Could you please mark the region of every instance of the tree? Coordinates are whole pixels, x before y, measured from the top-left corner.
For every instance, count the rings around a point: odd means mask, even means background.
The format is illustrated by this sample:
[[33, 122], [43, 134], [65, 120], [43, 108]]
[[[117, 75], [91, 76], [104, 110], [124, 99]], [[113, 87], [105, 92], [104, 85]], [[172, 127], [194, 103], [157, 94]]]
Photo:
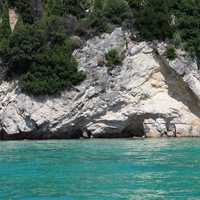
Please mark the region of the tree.
[[9, 11], [7, 3], [3, 3], [5, 4], [2, 4], [2, 17], [1, 15], [2, 21], [0, 23], [0, 42], [3, 39], [7, 39], [11, 33], [11, 29], [9, 21]]
[[58, 1], [52, 0], [47, 0], [48, 9], [49, 13], [49, 15], [55, 15], [60, 16], [73, 15], [79, 18], [84, 16], [86, 12], [88, 5], [87, 1], [83, 0], [56, 0]]
[[121, 24], [123, 20], [130, 16], [130, 11], [129, 6], [127, 2], [128, 1], [122, 0], [104, 0], [103, 9], [104, 14], [107, 19], [111, 22], [117, 24]]
[[56, 0], [58, 1], [52, 0], [47, 0], [48, 15], [50, 16], [53, 15], [62, 16], [64, 13], [63, 4], [63, 0]]
[[93, 7], [93, 12], [97, 12], [102, 11], [103, 7], [103, 5], [104, 1], [102, 0], [94, 0], [91, 6]]
[[56, 29], [51, 29], [51, 25], [58, 19], [54, 18], [50, 20], [50, 24], [48, 23], [42, 26], [36, 25], [22, 24], [16, 28], [13, 34], [9, 38], [7, 43], [4, 43], [4, 48], [1, 48], [0, 53], [3, 63], [9, 67], [9, 75], [16, 76], [20, 79], [20, 84], [23, 91], [27, 92], [34, 95], [50, 94], [54, 94], [59, 92], [68, 86], [76, 85], [82, 81], [86, 77], [83, 73], [78, 71], [78, 64], [72, 55], [71, 40], [65, 38], [61, 24], [60, 26], [58, 23]]
[[5, 63], [9, 66], [10, 72], [20, 74], [26, 72], [29, 68], [31, 64], [34, 60], [35, 53], [40, 51], [44, 42], [44, 35], [42, 31], [33, 26], [27, 25], [19, 27], [18, 27], [17, 31], [14, 32], [11, 36], [9, 40], [7, 50], [6, 48], [5, 52], [1, 52], [1, 56], [4, 63]]
[[64, 21], [62, 17], [51, 15], [53, 16], [48, 17], [46, 21], [45, 28], [45, 34], [47, 38], [48, 42], [50, 42], [51, 46], [53, 44], [59, 44], [63, 43], [66, 37], [65, 32]]
[[200, 61], [199, 63], [200, 57], [200, 35], [199, 37], [200, 31], [200, 2], [197, 0], [190, 1], [188, 0], [180, 0], [179, 4], [176, 4], [175, 10], [177, 18], [177, 28], [180, 34], [181, 40], [182, 40], [186, 50], [190, 52], [192, 56], [196, 58], [199, 69], [200, 67]]
[[138, 29], [140, 30], [141, 36], [149, 40], [157, 39], [164, 40], [167, 38], [171, 38], [173, 34], [173, 27], [171, 24], [171, 14], [169, 4], [170, 6], [169, 1], [165, 0], [147, 0], [142, 6], [141, 10], [136, 14], [137, 19], [136, 21]]
[[88, 8], [88, 4], [86, 0], [63, 0], [63, 4], [64, 10], [65, 15], [69, 15], [70, 14], [75, 16], [79, 18], [84, 17], [86, 13], [86, 9]]
[[79, 84], [80, 82], [84, 80], [85, 76], [83, 73], [78, 71], [77, 64], [71, 53], [70, 46], [70, 41], [65, 41], [63, 45], [57, 45], [53, 48], [45, 49], [43, 53], [38, 54], [36, 58], [36, 62], [32, 63], [30, 70], [22, 76], [21, 81], [21, 85], [23, 90], [31, 94], [37, 95], [48, 94], [54, 94], [59, 92], [68, 86]]

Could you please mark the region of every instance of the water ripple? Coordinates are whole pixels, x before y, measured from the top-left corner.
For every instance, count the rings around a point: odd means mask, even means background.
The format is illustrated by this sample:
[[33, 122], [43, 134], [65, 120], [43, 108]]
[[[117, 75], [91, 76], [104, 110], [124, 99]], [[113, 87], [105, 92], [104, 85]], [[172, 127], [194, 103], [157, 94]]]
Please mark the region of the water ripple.
[[22, 141], [18, 142], [14, 141], [0, 143], [0, 199], [5, 200], [107, 200], [154, 200], [158, 199], [171, 200], [177, 200], [182, 199], [195, 200], [200, 199], [200, 139], [172, 139], [126, 140], [92, 140], [44, 141]]

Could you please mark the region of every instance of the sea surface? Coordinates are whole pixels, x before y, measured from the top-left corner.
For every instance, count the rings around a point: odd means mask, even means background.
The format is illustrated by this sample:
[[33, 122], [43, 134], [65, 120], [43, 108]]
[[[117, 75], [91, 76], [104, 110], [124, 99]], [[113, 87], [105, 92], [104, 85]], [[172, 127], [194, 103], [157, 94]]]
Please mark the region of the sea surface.
[[144, 200], [183, 200], [200, 200], [200, 138], [194, 138], [192, 139], [171, 139], [117, 140], [66, 140], [38, 141], [22, 141], [0, 142], [0, 200]]

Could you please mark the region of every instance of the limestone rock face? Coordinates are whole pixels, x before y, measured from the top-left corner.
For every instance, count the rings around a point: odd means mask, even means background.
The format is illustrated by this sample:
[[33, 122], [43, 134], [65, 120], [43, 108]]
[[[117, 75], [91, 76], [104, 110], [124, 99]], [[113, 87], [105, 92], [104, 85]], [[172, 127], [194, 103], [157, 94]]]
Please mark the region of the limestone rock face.
[[[38, 139], [53, 138], [66, 138], [95, 137], [93, 138], [133, 137], [143, 136], [150, 137], [165, 137], [200, 136], [200, 87], [197, 70], [195, 64], [187, 57], [180, 56], [173, 62], [167, 60], [162, 51], [165, 47], [161, 44], [157, 47], [159, 54], [154, 52], [155, 50], [152, 45], [145, 42], [132, 42], [128, 37], [119, 27], [113, 33], [94, 38], [88, 41], [83, 48], [75, 51], [74, 55], [80, 63], [80, 70], [84, 70], [87, 74], [87, 78], [80, 86], [72, 88], [70, 91], [65, 91], [59, 96], [52, 96], [34, 97], [23, 94], [18, 86], [17, 81], [9, 82], [3, 82], [0, 86], [0, 119], [1, 139], [13, 139], [34, 138]], [[124, 54], [124, 59], [121, 66], [116, 66], [113, 70], [108, 72], [107, 68], [104, 63], [105, 53], [114, 48], [116, 48]], [[125, 46], [128, 40], [128, 47]]]

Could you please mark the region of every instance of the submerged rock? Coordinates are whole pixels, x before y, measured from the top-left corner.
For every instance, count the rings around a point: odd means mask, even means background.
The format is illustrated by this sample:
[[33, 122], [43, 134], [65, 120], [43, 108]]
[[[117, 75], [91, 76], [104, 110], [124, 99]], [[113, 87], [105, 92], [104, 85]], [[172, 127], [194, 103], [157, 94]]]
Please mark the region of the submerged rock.
[[[173, 62], [166, 59], [162, 51], [166, 47], [162, 43], [157, 47], [157, 53], [154, 47], [146, 42], [136, 42], [129, 40], [120, 28], [109, 34], [104, 34], [100, 37], [96, 37], [88, 41], [83, 48], [75, 51], [74, 55], [80, 63], [80, 69], [84, 70], [87, 74], [87, 78], [80, 86], [72, 88], [70, 91], [65, 91], [59, 96], [53, 96], [33, 97], [22, 93], [19, 88], [17, 82], [8, 82], [4, 81], [0, 86], [0, 115], [1, 139], [22, 139], [26, 138], [35, 139], [62, 138], [78, 138], [82, 137], [89, 138], [139, 137], [143, 136], [150, 137], [169, 137], [200, 136], [200, 87], [197, 70], [194, 64], [189, 57], [180, 56]], [[116, 66], [109, 74], [104, 60], [105, 53], [114, 48], [119, 49], [124, 55], [124, 59], [121, 66]], [[126, 46], [126, 38], [129, 42]]]

